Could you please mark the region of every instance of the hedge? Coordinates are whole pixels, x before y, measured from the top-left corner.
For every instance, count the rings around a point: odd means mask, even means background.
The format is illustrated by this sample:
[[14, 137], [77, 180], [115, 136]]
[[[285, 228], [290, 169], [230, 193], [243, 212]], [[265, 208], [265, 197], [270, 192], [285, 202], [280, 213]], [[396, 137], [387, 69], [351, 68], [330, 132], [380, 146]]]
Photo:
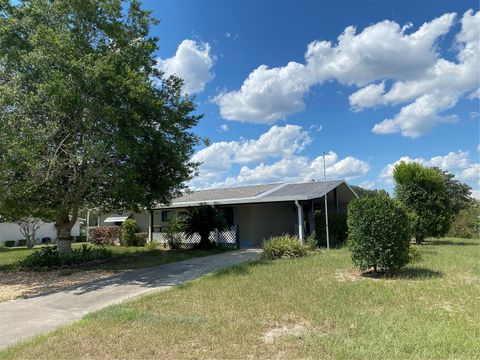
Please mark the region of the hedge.
[[93, 243], [99, 245], [119, 245], [121, 237], [122, 231], [122, 227], [116, 226], [102, 226], [100, 227], [90, 228], [89, 232], [90, 240]]

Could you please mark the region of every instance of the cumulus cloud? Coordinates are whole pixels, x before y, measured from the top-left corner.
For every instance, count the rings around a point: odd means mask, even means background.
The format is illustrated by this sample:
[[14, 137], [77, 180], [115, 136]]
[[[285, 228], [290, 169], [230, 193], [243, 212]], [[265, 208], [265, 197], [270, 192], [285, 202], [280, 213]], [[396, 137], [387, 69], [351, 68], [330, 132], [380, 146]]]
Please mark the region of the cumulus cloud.
[[213, 77], [211, 70], [213, 66], [214, 59], [211, 53], [210, 45], [207, 43], [200, 43], [194, 40], [186, 39], [181, 42], [174, 56], [166, 59], [157, 59], [157, 67], [164, 72], [166, 76], [175, 75], [183, 79], [185, 84], [184, 91], [189, 94], [197, 93], [203, 91], [205, 86]]
[[380, 105], [394, 105], [414, 100], [413, 102], [401, 108], [400, 112], [392, 119], [387, 119], [380, 123], [375, 125], [372, 131], [380, 134], [399, 132], [404, 136], [415, 137], [425, 134], [438, 123], [449, 122], [454, 119], [438, 115], [443, 111], [453, 108], [459, 99], [466, 95], [471, 99], [476, 97], [480, 75], [480, 12], [474, 13], [470, 10], [465, 13], [461, 21], [462, 29], [455, 39], [455, 46], [459, 50], [456, 61], [450, 61], [440, 58], [420, 75], [414, 79], [396, 81], [386, 93], [383, 83], [369, 85], [352, 94], [349, 98], [353, 110], [359, 110]]
[[452, 173], [459, 179], [463, 181], [478, 181], [480, 174], [480, 164], [471, 161], [470, 156], [468, 151], [460, 150], [456, 152], [449, 152], [448, 154], [441, 156], [436, 156], [429, 159], [421, 158], [413, 158], [406, 156], [402, 157], [398, 160], [385, 166], [380, 173], [380, 178], [388, 184], [392, 184], [393, 182], [392, 176], [394, 167], [401, 162], [409, 163], [416, 162], [426, 166], [437, 167]]
[[[193, 188], [202, 188], [214, 186], [226, 186], [274, 182], [279, 181], [284, 182], [309, 181], [315, 179], [323, 179], [323, 157], [321, 156], [311, 159], [301, 154], [312, 141], [309, 133], [299, 126], [293, 125], [273, 126], [256, 139], [252, 139], [227, 142], [217, 142], [199, 151], [192, 157], [193, 161], [200, 162], [199, 175], [189, 184]], [[354, 178], [365, 174], [369, 169], [369, 164], [363, 161], [350, 156], [340, 159], [336, 153], [331, 151], [326, 156], [326, 170], [328, 178]], [[230, 174], [235, 171], [239, 171], [234, 177]]]
[[[304, 109], [305, 105], [303, 98], [312, 86], [334, 78], [343, 84], [363, 86], [375, 81], [388, 78], [410, 80], [419, 77], [437, 61], [438, 55], [435, 46], [437, 39], [448, 32], [454, 21], [455, 14], [446, 14], [422, 25], [417, 31], [407, 35], [408, 26], [402, 27], [393, 21], [383, 21], [372, 25], [357, 33], [356, 28], [349, 25], [338, 38], [336, 44], [326, 41], [315, 41], [307, 45], [305, 56], [305, 63], [291, 62], [282, 67], [270, 68], [263, 64], [251, 72], [239, 90], [219, 93], [213, 100], [219, 105], [221, 114], [225, 119], [261, 123], [271, 123]], [[363, 97], [372, 96], [372, 90], [380, 96], [382, 90], [377, 84], [377, 88], [369, 88], [370, 94], [363, 93]], [[369, 105], [358, 100], [359, 108]]]
[[387, 119], [378, 124], [373, 127], [372, 132], [379, 134], [388, 134], [398, 132], [407, 137], [418, 137], [428, 132], [435, 123], [452, 123], [457, 121], [457, 116], [441, 116], [437, 113], [452, 108], [458, 100], [458, 94], [441, 91], [433, 91], [418, 98], [412, 103], [402, 108], [400, 112], [391, 119]]
[[438, 123], [451, 122], [456, 118], [443, 116], [439, 114], [453, 108], [461, 97], [477, 98], [479, 91], [480, 12], [468, 10], [461, 19], [461, 31], [455, 36], [453, 49], [457, 51], [456, 59], [452, 61], [442, 58], [439, 53], [438, 40], [448, 33], [455, 22], [456, 13], [448, 13], [423, 24], [414, 32], [412, 23], [402, 26], [392, 21], [382, 21], [367, 27], [359, 32], [352, 26], [347, 27], [334, 43], [327, 41], [314, 41], [307, 46], [304, 63], [291, 62], [281, 67], [270, 68], [266, 65], [259, 66], [250, 73], [238, 90], [221, 92], [212, 100], [219, 105], [221, 116], [228, 120], [270, 124], [305, 109], [304, 98], [312, 86], [333, 79], [343, 84], [361, 87], [348, 97], [352, 110], [359, 111], [369, 108], [407, 103], [395, 116], [377, 123], [372, 130], [377, 134], [400, 133], [404, 136], [415, 137], [423, 135]]

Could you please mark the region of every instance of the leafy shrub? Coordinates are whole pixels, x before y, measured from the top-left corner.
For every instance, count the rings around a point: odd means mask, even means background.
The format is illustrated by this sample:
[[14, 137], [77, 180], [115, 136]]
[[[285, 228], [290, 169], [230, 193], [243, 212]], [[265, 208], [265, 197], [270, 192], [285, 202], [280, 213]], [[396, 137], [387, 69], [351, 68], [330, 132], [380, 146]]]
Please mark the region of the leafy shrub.
[[315, 236], [315, 234], [313, 234], [308, 237], [306, 241], [306, 245], [308, 249], [313, 251], [313, 250], [317, 249], [318, 245], [318, 241]]
[[118, 226], [104, 226], [100, 227], [91, 228], [89, 233], [90, 237], [92, 243], [99, 245], [119, 245], [122, 232], [122, 228]]
[[300, 241], [297, 237], [288, 235], [284, 235], [273, 237], [263, 243], [262, 259], [267, 260], [271, 260], [281, 258], [290, 258], [301, 257], [307, 255], [307, 250], [306, 246], [302, 245]]
[[408, 256], [409, 262], [412, 262], [417, 261], [421, 259], [421, 256], [419, 252], [418, 253], [418, 248], [412, 245], [410, 245], [408, 251]]
[[460, 210], [458, 214], [454, 216], [448, 236], [452, 237], [467, 238], [478, 238], [480, 231], [480, 202], [476, 201], [471, 203], [467, 208]]
[[135, 245], [133, 246], [142, 246], [142, 247], [146, 245], [148, 238], [148, 233], [144, 232], [137, 232], [139, 233], [135, 233]]
[[79, 249], [74, 249], [71, 256], [64, 256], [59, 253], [56, 245], [43, 247], [37, 250], [23, 259], [19, 261], [21, 267], [33, 269], [36, 268], [47, 268], [69, 266], [93, 262], [110, 258], [113, 253], [105, 248], [94, 249], [90, 246], [85, 244]]
[[75, 242], [85, 242], [87, 241], [86, 237], [87, 236], [82, 234], [80, 235], [75, 238]]
[[181, 247], [182, 239], [183, 224], [177, 217], [173, 217], [170, 222], [168, 228], [166, 229], [165, 236], [170, 249], [178, 249]]
[[15, 246], [15, 242], [17, 241], [14, 240], [8, 240], [4, 242], [6, 248], [7, 247], [11, 247]]
[[392, 199], [386, 193], [375, 197], [366, 197], [355, 200], [349, 204], [348, 215], [348, 230], [349, 234], [348, 243], [354, 264], [363, 270], [373, 267], [375, 272], [379, 269], [389, 271], [397, 270], [408, 263], [409, 259], [410, 231], [409, 217], [404, 207], [398, 202]]
[[25, 240], [27, 239], [20, 239], [22, 240], [18, 240], [18, 246], [26, 246], [27, 241]]
[[121, 245], [126, 246], [135, 246], [136, 239], [135, 237], [135, 233], [136, 233], [138, 229], [137, 222], [133, 219], [128, 219], [123, 222], [122, 227], [121, 241]]
[[[329, 241], [331, 247], [336, 247], [340, 246], [344, 244], [347, 238], [347, 214], [343, 213], [328, 213], [329, 225]], [[315, 234], [319, 246], [323, 247], [327, 246], [326, 238], [326, 234], [325, 213], [322, 211], [317, 211], [315, 214]]]

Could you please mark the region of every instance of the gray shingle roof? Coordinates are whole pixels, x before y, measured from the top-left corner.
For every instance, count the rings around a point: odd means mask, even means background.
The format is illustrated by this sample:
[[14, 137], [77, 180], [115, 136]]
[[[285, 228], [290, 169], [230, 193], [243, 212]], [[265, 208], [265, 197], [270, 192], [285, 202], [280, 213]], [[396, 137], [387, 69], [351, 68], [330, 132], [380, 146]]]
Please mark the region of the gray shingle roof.
[[232, 199], [249, 198], [257, 196], [280, 185], [281, 184], [268, 184], [248, 186], [231, 188], [223, 188], [204, 190], [194, 191], [189, 193], [185, 193], [181, 196], [177, 198], [172, 200], [172, 204], [182, 202], [207, 201]]
[[323, 197], [327, 193], [345, 182], [342, 180], [336, 180], [334, 181], [321, 182], [299, 183], [296, 184], [282, 183], [258, 185], [230, 188], [222, 188], [196, 191], [185, 193], [181, 196], [172, 200], [172, 204], [165, 206], [159, 205], [160, 208], [166, 208], [190, 206], [196, 206], [204, 204], [216, 205], [227, 204], [232, 204], [270, 202], [305, 200]]
[[272, 197], [295, 196], [313, 196], [320, 195], [317, 197], [320, 197], [332, 190], [343, 182], [342, 180], [336, 180], [334, 181], [318, 182], [287, 184], [283, 187], [268, 194], [266, 197]]

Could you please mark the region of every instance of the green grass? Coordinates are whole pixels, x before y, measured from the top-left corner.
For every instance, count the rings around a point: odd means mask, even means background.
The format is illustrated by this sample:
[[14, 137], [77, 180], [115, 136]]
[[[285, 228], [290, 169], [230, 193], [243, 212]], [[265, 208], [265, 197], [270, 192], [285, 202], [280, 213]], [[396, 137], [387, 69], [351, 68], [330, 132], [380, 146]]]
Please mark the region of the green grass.
[[[0, 354], [1, 359], [97, 358], [102, 359], [125, 358], [142, 359], [161, 358], [188, 359], [211, 358], [354, 359], [478, 359], [480, 352], [480, 296], [479, 240], [453, 239], [442, 239], [419, 246], [420, 259], [410, 265], [393, 278], [374, 279], [362, 277], [353, 269], [347, 249], [338, 249], [300, 259], [248, 263], [211, 274], [166, 292], [155, 293], [125, 304], [112, 306], [87, 316], [76, 323], [12, 348]], [[290, 329], [296, 327], [302, 330], [298, 333], [279, 337], [271, 343], [264, 342], [264, 335], [274, 329]]]
[[[125, 270], [142, 268], [152, 266], [161, 265], [170, 262], [185, 260], [194, 257], [209, 255], [223, 251], [218, 249], [208, 250], [178, 250], [172, 251], [157, 249], [153, 249], [146, 247], [129, 247], [107, 246], [105, 247], [113, 252], [113, 257], [106, 262], [96, 266], [93, 268], [109, 270]], [[19, 266], [18, 261], [31, 254], [34, 250], [21, 247], [7, 248], [0, 248], [0, 271], [15, 271], [19, 270]], [[78, 243], [74, 243], [72, 248], [80, 248], [82, 244]], [[34, 248], [39, 248], [39, 245]]]

